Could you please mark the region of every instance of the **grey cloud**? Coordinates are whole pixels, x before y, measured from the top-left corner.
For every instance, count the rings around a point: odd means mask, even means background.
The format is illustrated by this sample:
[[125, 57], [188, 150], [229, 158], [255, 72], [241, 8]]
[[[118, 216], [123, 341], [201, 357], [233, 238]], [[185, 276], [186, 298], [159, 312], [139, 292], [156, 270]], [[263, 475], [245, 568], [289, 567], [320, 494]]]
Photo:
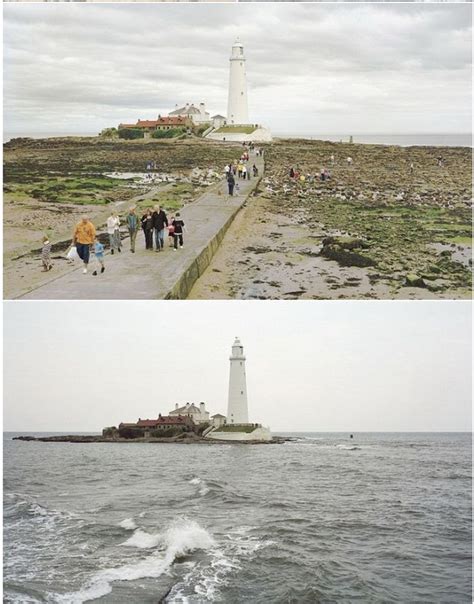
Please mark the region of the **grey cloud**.
[[[286, 125], [291, 107], [298, 107], [294, 126], [313, 128], [318, 124], [313, 108], [325, 113], [327, 126], [349, 120], [348, 110], [363, 121], [362, 129], [370, 130], [373, 117], [381, 117], [388, 107], [402, 108], [404, 115], [396, 126], [406, 133], [417, 126], [420, 107], [427, 113], [425, 128], [438, 130], [440, 117], [456, 116], [452, 127], [460, 131], [469, 129], [471, 38], [471, 5], [359, 4], [25, 4], [4, 4], [4, 98], [6, 131], [35, 130], [39, 125], [32, 116], [41, 116], [41, 126], [53, 128], [54, 116], [77, 109], [77, 130], [93, 131], [121, 120], [145, 116], [145, 111], [170, 111], [176, 102], [206, 102], [211, 111], [225, 112], [230, 45], [238, 34], [245, 44], [252, 118], [278, 130]], [[124, 116], [126, 109], [141, 114]]]

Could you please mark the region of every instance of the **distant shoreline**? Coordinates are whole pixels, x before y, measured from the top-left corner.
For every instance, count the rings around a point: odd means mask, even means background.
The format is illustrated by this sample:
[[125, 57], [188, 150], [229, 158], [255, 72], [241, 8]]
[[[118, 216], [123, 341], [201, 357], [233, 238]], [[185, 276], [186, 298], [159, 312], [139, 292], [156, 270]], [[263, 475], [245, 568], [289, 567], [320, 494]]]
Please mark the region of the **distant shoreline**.
[[[353, 144], [409, 147], [413, 146], [440, 147], [463, 147], [472, 148], [472, 133], [461, 134], [443, 133], [435, 134], [353, 134]], [[29, 134], [19, 133], [4, 133], [3, 144], [7, 143], [14, 139], [27, 138], [38, 139], [96, 138], [100, 137], [95, 133], [33, 133]], [[319, 141], [349, 144], [350, 135], [342, 134], [310, 134], [306, 135], [298, 134], [274, 133], [274, 140], [302, 140]]]

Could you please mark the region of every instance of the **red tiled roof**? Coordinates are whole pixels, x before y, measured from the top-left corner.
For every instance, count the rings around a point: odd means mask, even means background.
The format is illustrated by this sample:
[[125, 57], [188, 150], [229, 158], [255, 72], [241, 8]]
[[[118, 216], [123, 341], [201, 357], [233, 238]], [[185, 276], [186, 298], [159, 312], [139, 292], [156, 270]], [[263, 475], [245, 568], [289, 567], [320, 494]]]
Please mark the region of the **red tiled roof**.
[[160, 416], [162, 417], [158, 418], [157, 423], [162, 424], [173, 424], [178, 423], [182, 424], [184, 423], [188, 423], [191, 421], [189, 417], [185, 417], [179, 416], [175, 417], [165, 416]]
[[157, 419], [153, 419], [139, 420], [135, 425], [138, 427], [146, 428], [149, 427], [151, 428], [157, 425], [164, 425], [162, 424], [171, 425], [193, 423], [191, 419], [188, 417], [179, 416], [175, 417], [165, 416], [161, 416]]
[[118, 129], [127, 128], [155, 128], [158, 126], [173, 126], [186, 125], [189, 121], [187, 118], [179, 116], [180, 117], [161, 117], [156, 120], [138, 120], [136, 124], [120, 124]]
[[148, 419], [146, 420], [139, 420], [136, 424], [137, 427], [152, 427], [156, 425], [158, 421], [159, 420], [152, 420]]

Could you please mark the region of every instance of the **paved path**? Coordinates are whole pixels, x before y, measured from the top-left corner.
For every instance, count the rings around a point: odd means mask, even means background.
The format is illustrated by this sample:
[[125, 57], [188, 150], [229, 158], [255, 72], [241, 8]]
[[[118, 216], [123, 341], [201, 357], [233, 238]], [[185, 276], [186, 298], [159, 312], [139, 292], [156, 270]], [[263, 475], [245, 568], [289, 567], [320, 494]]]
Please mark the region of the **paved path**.
[[[193, 284], [208, 266], [235, 215], [258, 184], [260, 178], [253, 178], [249, 181], [241, 181], [236, 177], [240, 189], [232, 197], [228, 196], [225, 179], [215, 187], [181, 210], [181, 215], [185, 223], [187, 231], [184, 235], [184, 248], [174, 251], [165, 241], [165, 249], [161, 252], [145, 250], [143, 232], [138, 233], [135, 254], [130, 253], [128, 238], [123, 240], [122, 252], [113, 255], [108, 254], [105, 259], [106, 272], [95, 276], [91, 275], [96, 265], [92, 255], [88, 274], [82, 274], [82, 263], [65, 275], [60, 276], [20, 297], [19, 299], [161, 299], [169, 298], [180, 299], [186, 298]], [[255, 163], [259, 170], [259, 176], [263, 174], [264, 166], [263, 159], [252, 156], [249, 164]]]

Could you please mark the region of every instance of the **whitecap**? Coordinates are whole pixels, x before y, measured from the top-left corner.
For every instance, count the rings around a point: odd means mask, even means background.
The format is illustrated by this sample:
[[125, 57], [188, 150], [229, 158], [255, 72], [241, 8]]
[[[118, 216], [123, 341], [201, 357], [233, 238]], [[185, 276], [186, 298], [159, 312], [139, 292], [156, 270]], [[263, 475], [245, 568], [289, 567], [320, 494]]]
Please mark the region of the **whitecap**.
[[208, 550], [214, 546], [215, 542], [212, 536], [196, 522], [181, 519], [175, 521], [165, 533], [162, 538], [165, 548], [165, 552], [155, 552], [146, 558], [138, 562], [117, 567], [101, 570], [94, 575], [83, 588], [77, 591], [56, 596], [56, 602], [67, 604], [81, 604], [104, 596], [112, 592], [112, 582], [117, 581], [132, 581], [143, 578], [157, 578], [169, 569], [176, 559], [197, 550]]
[[150, 534], [140, 529], [137, 529], [132, 536], [126, 541], [121, 545], [129, 547], [135, 547], [144, 549], [156, 547], [158, 545], [163, 541], [163, 536], [159, 534]]
[[134, 518], [128, 518], [123, 520], [123, 521], [119, 523], [119, 526], [127, 530], [134, 530], [138, 527], [133, 519]]

